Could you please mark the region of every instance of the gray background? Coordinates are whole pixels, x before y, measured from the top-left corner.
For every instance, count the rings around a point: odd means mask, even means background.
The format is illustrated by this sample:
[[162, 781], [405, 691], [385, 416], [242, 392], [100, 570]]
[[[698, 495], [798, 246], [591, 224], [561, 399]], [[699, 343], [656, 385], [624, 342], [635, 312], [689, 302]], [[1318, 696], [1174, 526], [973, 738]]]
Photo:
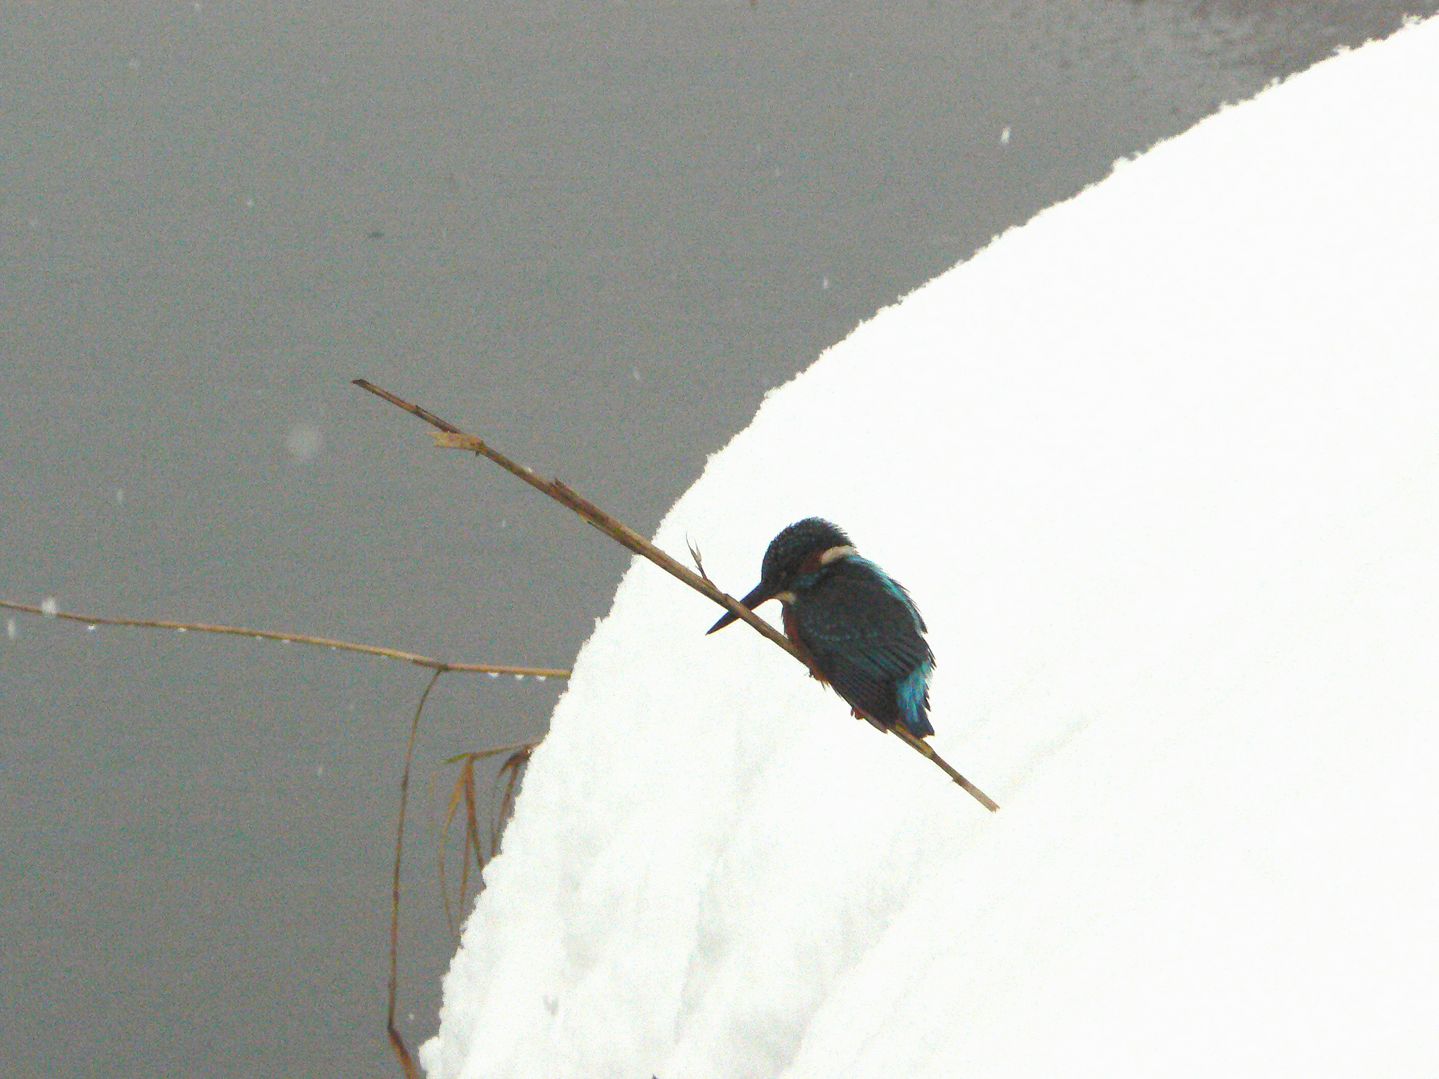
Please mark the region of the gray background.
[[[620, 550], [492, 467], [429, 449], [418, 423], [347, 385], [361, 374], [421, 402], [584, 491], [645, 532], [773, 387], [871, 313], [1142, 148], [1230, 101], [1436, 2], [1014, 0], [957, 4], [603, 4], [122, 2], [61, 6], [7, 0], [0, 26], [0, 597], [100, 613], [230, 622], [361, 639], [452, 658], [567, 666], [627, 564]], [[14, 637], [0, 636], [0, 1058], [14, 1075], [367, 1075], [393, 1071], [383, 1037], [389, 861], [404, 731], [426, 674], [394, 663], [242, 640], [83, 627], [16, 616]], [[453, 946], [438, 903], [433, 828], [450, 754], [542, 733], [557, 686], [448, 676], [438, 685], [419, 745], [403, 943], [403, 1028], [413, 1043], [433, 1030], [441, 974]]]

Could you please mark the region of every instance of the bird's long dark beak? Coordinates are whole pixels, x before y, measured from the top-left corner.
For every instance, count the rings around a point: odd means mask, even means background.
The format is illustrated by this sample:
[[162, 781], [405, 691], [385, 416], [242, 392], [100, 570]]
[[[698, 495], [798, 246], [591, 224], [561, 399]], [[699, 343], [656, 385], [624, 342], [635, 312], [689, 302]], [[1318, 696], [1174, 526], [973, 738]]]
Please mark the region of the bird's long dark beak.
[[[776, 591], [768, 586], [763, 581], [740, 600], [741, 605], [752, 610], [760, 604], [773, 597]], [[707, 631], [707, 635], [715, 632], [738, 620], [738, 616], [732, 612], [727, 612]]]

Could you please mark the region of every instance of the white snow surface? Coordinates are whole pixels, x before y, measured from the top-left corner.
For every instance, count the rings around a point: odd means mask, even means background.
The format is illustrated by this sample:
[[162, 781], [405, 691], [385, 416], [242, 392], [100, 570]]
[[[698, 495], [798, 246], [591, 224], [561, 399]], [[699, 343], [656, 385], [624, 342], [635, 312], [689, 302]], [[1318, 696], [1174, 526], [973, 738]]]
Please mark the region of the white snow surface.
[[447, 978], [439, 1034], [422, 1049], [431, 1076], [555, 1078], [1439, 1075], [1439, 872], [1436, 868], [1439, 668], [1439, 20], [1328, 61], [1156, 148], [880, 313], [775, 394], [671, 511], [656, 538], [673, 553], [695, 539], [713, 578], [735, 595], [754, 584], [767, 540], [786, 523], [814, 513], [834, 519], [918, 598], [939, 663], [933, 694], [934, 746], [1003, 805], [991, 816], [906, 746], [857, 721], [790, 658], [742, 625], [705, 637], [718, 610], [645, 562], [635, 565], [579, 658]]

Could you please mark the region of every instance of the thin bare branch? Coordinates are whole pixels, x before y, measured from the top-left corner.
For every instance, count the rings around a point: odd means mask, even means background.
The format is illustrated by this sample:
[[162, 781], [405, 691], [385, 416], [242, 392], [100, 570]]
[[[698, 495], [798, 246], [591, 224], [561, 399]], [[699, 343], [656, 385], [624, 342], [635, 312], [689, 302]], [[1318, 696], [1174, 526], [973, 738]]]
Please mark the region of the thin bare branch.
[[442, 763], [451, 764], [468, 759], [481, 760], [505, 754], [511, 754], [531, 751], [539, 745], [543, 739], [536, 739], [475, 751], [467, 751], [445, 759]]
[[98, 616], [67, 612], [0, 599], [0, 608], [94, 626], [138, 627], [247, 637], [359, 653], [403, 662], [441, 672], [476, 673], [562, 679], [569, 678], [570, 672], [564, 669], [511, 665], [449, 662], [392, 648], [308, 635], [235, 626], [160, 620]]
[[[493, 857], [494, 851], [493, 846], [488, 856], [484, 852], [481, 842], [481, 834], [477, 817], [477, 800], [474, 767], [475, 759], [471, 758], [466, 764], [464, 771], [464, 799], [466, 810], [465, 828], [468, 853], [473, 853], [476, 870], [483, 884], [483, 869], [488, 857]], [[469, 879], [470, 865], [470, 858], [466, 856], [462, 860], [462, 869], [458, 905], [463, 908]]]
[[538, 743], [534, 743], [517, 749], [505, 760], [498, 774], [506, 777], [506, 783], [492, 822], [491, 843], [491, 858], [498, 852], [500, 843], [500, 833], [503, 824], [513, 811], [520, 777]]
[[892, 732], [913, 749], [928, 759], [948, 775], [951, 780], [967, 792], [991, 812], [998, 812], [999, 806], [988, 795], [956, 770], [927, 742], [899, 724], [892, 728]]
[[[445, 914], [452, 936], [459, 935], [448, 891], [447, 840], [461, 803], [465, 809], [461, 847], [461, 873], [456, 906], [462, 911], [467, 897], [473, 857], [473, 869], [483, 886], [483, 869], [498, 852], [500, 827], [512, 808], [521, 765], [541, 742], [534, 740], [459, 754], [445, 760], [446, 765], [459, 763], [460, 769], [452, 785], [442, 823], [438, 829], [438, 875]], [[501, 755], [508, 755], [496, 778], [496, 784], [502, 779], [506, 782], [489, 831], [489, 850], [486, 851], [478, 818], [478, 800], [475, 763]]]
[[436, 669], [427, 683], [418, 703], [409, 732], [402, 771], [392, 879], [392, 904], [389, 949], [388, 1002], [386, 1027], [388, 1038], [407, 1079], [420, 1079], [419, 1069], [395, 1024], [398, 990], [398, 965], [399, 915], [401, 892], [401, 874], [403, 842], [411, 766], [420, 718], [431, 691], [444, 671]]
[[[458, 938], [458, 930], [451, 907], [447, 879], [447, 858], [446, 841], [452, 821], [465, 791], [467, 772], [472, 771], [472, 762], [466, 761], [461, 767], [461, 772], [456, 778], [452, 786], [443, 822], [437, 830], [438, 878], [445, 916], [452, 938]], [[467, 865], [467, 861], [462, 855], [462, 864]]]
[[[808, 664], [789, 639], [701, 575], [687, 568], [634, 531], [557, 479], [546, 480], [529, 468], [515, 461], [477, 437], [466, 433], [431, 413], [364, 379], [355, 379], [354, 384], [418, 417], [439, 430], [434, 436], [436, 445], [471, 452], [482, 455], [564, 506], [629, 550], [643, 556], [709, 599], [728, 610], [808, 668]], [[997, 810], [997, 804], [954, 769], [927, 743], [897, 726], [893, 729], [905, 743], [932, 762], [991, 811]]]

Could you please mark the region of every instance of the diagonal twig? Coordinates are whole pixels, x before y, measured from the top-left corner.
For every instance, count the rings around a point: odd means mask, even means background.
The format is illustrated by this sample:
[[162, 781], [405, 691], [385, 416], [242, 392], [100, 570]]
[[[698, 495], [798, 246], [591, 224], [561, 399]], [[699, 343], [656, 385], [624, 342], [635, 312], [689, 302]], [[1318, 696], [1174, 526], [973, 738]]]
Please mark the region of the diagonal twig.
[[[354, 384], [412, 414], [439, 430], [434, 437], [437, 446], [460, 449], [482, 455], [531, 486], [568, 508], [588, 523], [636, 554], [641, 555], [695, 590], [731, 612], [808, 668], [794, 644], [770, 625], [712, 583], [673, 558], [558, 479], [546, 480], [529, 468], [513, 460], [478, 437], [466, 433], [428, 411], [364, 379], [354, 379]], [[944, 760], [929, 744], [898, 725], [891, 730], [903, 741], [942, 770], [956, 783], [992, 812], [998, 809], [997, 804]]]

